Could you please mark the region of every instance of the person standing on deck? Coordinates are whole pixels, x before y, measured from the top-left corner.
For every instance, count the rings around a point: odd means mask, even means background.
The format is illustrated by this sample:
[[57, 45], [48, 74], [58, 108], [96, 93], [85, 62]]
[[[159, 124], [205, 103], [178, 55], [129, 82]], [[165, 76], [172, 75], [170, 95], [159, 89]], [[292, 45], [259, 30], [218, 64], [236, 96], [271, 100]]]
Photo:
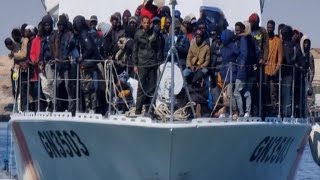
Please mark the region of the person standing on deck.
[[266, 80], [268, 88], [268, 95], [267, 103], [271, 103], [271, 111], [274, 116], [276, 114], [278, 98], [279, 95], [277, 91], [278, 87], [277, 83], [279, 83], [279, 71], [281, 67], [283, 55], [283, 51], [281, 39], [275, 35], [274, 30], [275, 32], [275, 23], [273, 20], [269, 20], [267, 24], [267, 28], [269, 39], [269, 51], [268, 58], [266, 62], [265, 70]]
[[29, 24], [26, 28], [25, 32], [25, 36], [29, 38], [28, 48], [27, 59], [29, 66], [29, 73], [30, 77], [29, 82], [29, 86], [30, 94], [32, 98], [32, 102], [30, 99], [29, 102], [30, 106], [30, 110], [35, 111], [37, 111], [38, 97], [38, 79], [39, 81], [38, 72], [38, 64], [40, 53], [41, 39], [35, 27]]
[[159, 38], [160, 28], [154, 29], [155, 30], [150, 29], [151, 19], [147, 16], [142, 17], [141, 25], [143, 27], [137, 31], [135, 35], [133, 49], [133, 55], [132, 57], [134, 65], [134, 72], [138, 75], [139, 83], [137, 95], [136, 109], [135, 114], [140, 115], [142, 112], [142, 108], [145, 103], [147, 109], [151, 102], [151, 99], [155, 90], [156, 85], [157, 81], [157, 71], [160, 60], [161, 62], [162, 50], [159, 46], [158, 39]]
[[[6, 47], [10, 52], [8, 56], [11, 59], [13, 59], [13, 66], [11, 68], [11, 75], [12, 91], [13, 97], [16, 99], [18, 95], [17, 89], [18, 91], [18, 85], [17, 81], [19, 76], [19, 63], [18, 65], [16, 61], [12, 56], [12, 54], [19, 51], [20, 49], [19, 44], [15, 42], [10, 38], [6, 38], [4, 42], [4, 43]], [[20, 34], [20, 31], [19, 32]]]
[[[259, 107], [259, 92], [260, 92], [259, 88], [261, 88], [261, 91], [263, 95], [264, 93], [264, 85], [263, 85], [265, 80], [264, 76], [263, 67], [268, 58], [268, 52], [269, 48], [268, 43], [268, 37], [267, 32], [265, 28], [259, 26], [260, 21], [260, 17], [255, 13], [253, 13], [249, 18], [249, 22], [251, 25], [251, 34], [254, 38], [256, 47], [256, 53], [258, 57], [258, 62], [255, 66], [257, 67], [255, 72], [256, 74], [256, 81], [259, 85], [260, 77], [262, 82], [261, 87], [260, 87], [256, 85], [253, 87], [252, 102], [254, 102], [253, 106], [253, 115], [258, 117], [259, 113], [259, 109], [263, 109], [263, 105], [265, 104], [265, 99], [262, 95], [261, 103], [262, 107]], [[262, 114], [265, 111], [261, 110]], [[259, 75], [262, 74], [262, 77]]]
[[53, 109], [53, 102], [55, 87], [54, 85], [55, 81], [55, 65], [54, 63], [56, 51], [54, 42], [57, 34], [53, 29], [53, 21], [51, 17], [52, 16], [47, 15], [43, 17], [41, 22], [42, 26], [41, 48], [39, 62], [40, 73], [41, 83], [42, 90], [46, 98], [48, 105], [47, 103], [46, 111], [52, 111]]
[[22, 37], [22, 42], [20, 50], [17, 52], [12, 52], [10, 56], [14, 58], [15, 60], [19, 65], [19, 88], [17, 88], [21, 91], [20, 96], [20, 111], [26, 111], [27, 101], [27, 86], [28, 88], [27, 79], [28, 81], [27, 69], [28, 69], [26, 61], [27, 55], [27, 47], [29, 40], [29, 38], [25, 37], [24, 33], [26, 28], [27, 24], [23, 24], [20, 31], [23, 38]]
[[[58, 98], [62, 98], [62, 92], [67, 92], [68, 102], [68, 111], [73, 113], [74, 114], [76, 110], [76, 101], [74, 100], [76, 97], [75, 88], [76, 90], [76, 82], [73, 80], [68, 80], [74, 78], [71, 78], [71, 72], [75, 71], [76, 70], [71, 70], [71, 64], [69, 58], [73, 49], [71, 49], [75, 47], [71, 47], [71, 42], [73, 42], [73, 34], [72, 32], [68, 30], [68, 21], [65, 15], [61, 15], [60, 14], [58, 24], [57, 22], [59, 32], [58, 33], [57, 43], [58, 57], [59, 61], [57, 63], [57, 89], [61, 89], [60, 87], [63, 85], [65, 86], [62, 89], [64, 89], [64, 91], [57, 91], [57, 96]], [[58, 104], [63, 103], [63, 101], [58, 101]], [[65, 111], [65, 109], [59, 109], [59, 111]]]
[[77, 59], [80, 64], [80, 77], [83, 81], [80, 81], [80, 85], [83, 97], [84, 103], [84, 108], [83, 106], [85, 112], [96, 112], [97, 102], [96, 83], [92, 81], [95, 79], [95, 74], [97, 74], [97, 62], [92, 60], [99, 59], [100, 55], [99, 56], [98, 48], [95, 46], [93, 38], [88, 33], [89, 28], [83, 16], [76, 16], [73, 21], [74, 32], [76, 40], [76, 46], [81, 56]]
[[313, 77], [308, 78], [308, 75], [314, 76], [314, 60], [313, 56], [310, 51], [311, 46], [311, 42], [308, 36], [304, 35], [301, 39], [300, 44], [301, 48], [302, 56], [298, 61], [297, 64], [298, 74], [298, 78], [301, 82], [296, 82], [300, 85], [296, 88], [298, 91], [299, 96], [298, 101], [299, 102], [298, 107], [298, 113], [300, 118], [306, 118], [307, 116], [307, 87], [311, 85], [309, 85], [310, 80], [312, 84], [312, 81]]
[[[246, 36], [250, 36], [250, 29], [246, 27], [243, 23], [239, 22], [235, 23], [236, 44], [239, 49], [239, 56], [238, 56], [235, 68], [237, 69], [237, 74], [235, 84], [234, 95], [237, 105], [239, 113], [239, 117], [250, 117], [251, 109], [251, 94], [250, 90], [252, 90], [248, 87], [252, 87], [247, 83], [252, 83], [248, 81], [249, 69], [253, 67], [247, 67], [249, 60], [249, 46], [248, 37]], [[243, 95], [245, 100], [246, 109], [244, 113], [243, 106]]]
[[281, 31], [283, 46], [283, 60], [282, 64], [284, 65], [282, 68], [282, 74], [281, 72], [282, 78], [282, 83], [281, 81], [282, 91], [281, 95], [282, 97], [281, 103], [282, 105], [282, 113], [283, 117], [290, 117], [292, 112], [291, 110], [292, 106], [292, 96], [293, 96], [292, 92], [293, 72], [293, 65], [295, 64], [296, 60], [296, 56], [297, 51], [292, 40], [293, 29], [289, 26], [285, 26]]

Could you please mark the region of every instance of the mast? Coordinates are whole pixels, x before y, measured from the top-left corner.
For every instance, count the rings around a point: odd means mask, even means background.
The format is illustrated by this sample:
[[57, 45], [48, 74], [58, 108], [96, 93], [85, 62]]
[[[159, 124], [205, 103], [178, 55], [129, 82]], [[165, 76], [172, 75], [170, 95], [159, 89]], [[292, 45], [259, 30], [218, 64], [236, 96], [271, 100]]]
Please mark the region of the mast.
[[170, 96], [170, 102], [171, 100], [170, 109], [171, 114], [170, 118], [170, 121], [173, 122], [174, 120], [174, 107], [175, 103], [174, 90], [174, 62], [175, 56], [173, 50], [175, 50], [175, 17], [174, 15], [175, 11], [175, 7], [177, 4], [177, 0], [171, 0], [170, 3], [170, 4], [172, 7], [171, 11], [172, 15], [171, 30], [171, 45], [172, 43], [171, 50], [171, 79]]

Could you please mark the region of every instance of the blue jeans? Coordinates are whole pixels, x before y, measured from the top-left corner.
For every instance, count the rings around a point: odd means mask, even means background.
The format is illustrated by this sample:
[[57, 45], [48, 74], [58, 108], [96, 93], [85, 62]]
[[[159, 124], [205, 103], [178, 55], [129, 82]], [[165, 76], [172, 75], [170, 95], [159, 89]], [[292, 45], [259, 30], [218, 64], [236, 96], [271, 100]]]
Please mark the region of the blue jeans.
[[[241, 93], [244, 93], [244, 95], [246, 102], [246, 113], [249, 113], [250, 115], [251, 109], [251, 93], [249, 88], [250, 86], [244, 82], [238, 79], [236, 79], [234, 92], [234, 96], [236, 101], [240, 117], [241, 116], [245, 115], [244, 114], [243, 106], [242, 95]], [[250, 83], [249, 81], [248, 83]]]

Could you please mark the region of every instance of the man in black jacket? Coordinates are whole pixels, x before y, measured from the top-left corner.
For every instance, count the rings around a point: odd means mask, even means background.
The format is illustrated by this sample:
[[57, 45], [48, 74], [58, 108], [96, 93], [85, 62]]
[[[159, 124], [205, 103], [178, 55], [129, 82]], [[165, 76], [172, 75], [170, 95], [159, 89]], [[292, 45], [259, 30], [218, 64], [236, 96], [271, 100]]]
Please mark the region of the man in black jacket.
[[84, 99], [84, 103], [85, 112], [96, 111], [97, 103], [96, 105], [97, 100], [97, 96], [96, 92], [98, 84], [95, 80], [95, 83], [93, 80], [97, 79], [97, 62], [92, 60], [99, 59], [99, 55], [98, 50], [95, 45], [93, 40], [88, 33], [89, 28], [83, 16], [76, 16], [73, 21], [73, 24], [76, 41], [76, 45], [80, 54], [78, 61], [80, 64], [80, 77], [83, 81], [80, 81], [82, 94]]
[[[71, 44], [73, 41], [73, 35], [71, 31], [69, 31], [68, 26], [68, 21], [66, 16], [65, 15], [59, 15], [58, 27], [59, 33], [58, 31], [57, 45], [58, 57], [59, 61], [57, 63], [57, 97], [62, 99], [64, 92], [67, 92], [68, 100], [69, 98], [68, 105], [68, 111], [74, 113], [75, 113], [76, 107], [76, 100], [75, 102], [76, 95], [75, 88], [76, 82], [68, 79], [73, 79], [70, 75], [71, 69], [71, 65], [69, 59], [70, 54], [71, 56]], [[57, 107], [62, 107], [62, 105], [63, 101], [58, 101], [59, 106]], [[62, 87], [63, 91], [61, 91], [61, 86], [64, 85], [64, 87]], [[57, 109], [63, 111], [66, 109]]]
[[150, 105], [151, 98], [155, 90], [157, 79], [157, 71], [160, 60], [161, 62], [163, 52], [158, 42], [160, 30], [160, 27], [154, 27], [152, 32], [150, 28], [150, 18], [146, 17], [143, 17], [141, 23], [142, 29], [140, 29], [136, 32], [134, 42], [133, 50], [133, 54], [134, 72], [138, 75], [139, 83], [137, 95], [136, 110], [135, 114], [141, 114], [142, 110], [143, 104]]
[[282, 83], [281, 81], [282, 87], [282, 101], [281, 99], [282, 105], [282, 112], [284, 117], [290, 117], [292, 112], [292, 104], [291, 100], [293, 95], [292, 92], [293, 72], [293, 67], [296, 61], [297, 53], [297, 51], [291, 39], [292, 39], [293, 31], [291, 27], [289, 26], [285, 26], [281, 31], [282, 38], [283, 44], [283, 60], [282, 64], [283, 64], [281, 75], [282, 73]]
[[55, 79], [55, 67], [54, 63], [56, 51], [54, 42], [57, 34], [53, 29], [53, 21], [51, 17], [52, 16], [47, 15], [42, 18], [41, 24], [42, 28], [40, 57], [39, 60], [40, 73], [41, 83], [41, 87], [44, 94], [48, 103], [47, 108], [46, 106], [46, 111], [52, 111], [53, 105], [54, 91], [55, 91], [54, 87]]

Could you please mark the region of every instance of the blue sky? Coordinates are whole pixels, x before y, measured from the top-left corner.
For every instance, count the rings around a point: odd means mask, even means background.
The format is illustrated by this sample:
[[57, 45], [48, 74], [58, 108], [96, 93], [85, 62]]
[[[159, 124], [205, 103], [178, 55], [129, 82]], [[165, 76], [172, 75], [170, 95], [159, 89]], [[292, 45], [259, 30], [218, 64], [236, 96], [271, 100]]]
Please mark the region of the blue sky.
[[[266, 0], [265, 8], [262, 20], [264, 26], [268, 20], [271, 19], [275, 20], [277, 24], [280, 23], [284, 23], [289, 24], [305, 33], [309, 35], [313, 43], [313, 47], [320, 47], [320, 39], [319, 35], [320, 31], [320, 23], [319, 19], [320, 13], [319, 14], [320, 0]], [[12, 28], [21, 26], [21, 24], [26, 23], [37, 25], [38, 23], [45, 14], [45, 12], [43, 8], [40, 0], [2, 0], [0, 10], [0, 29], [1, 27], [0, 36], [0, 54], [7, 54], [8, 52], [4, 46], [3, 42], [5, 38], [10, 36]], [[195, 13], [197, 13], [197, 8], [195, 8]]]

